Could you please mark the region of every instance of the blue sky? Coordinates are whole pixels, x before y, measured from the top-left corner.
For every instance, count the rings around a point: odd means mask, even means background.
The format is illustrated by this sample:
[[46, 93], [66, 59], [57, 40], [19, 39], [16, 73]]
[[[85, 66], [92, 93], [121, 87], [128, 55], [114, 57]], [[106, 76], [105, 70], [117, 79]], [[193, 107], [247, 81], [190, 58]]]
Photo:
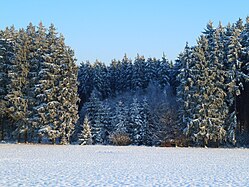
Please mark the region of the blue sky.
[[161, 58], [163, 51], [170, 60], [174, 60], [183, 49], [187, 40], [193, 46], [197, 38], [201, 33], [209, 20], [213, 21], [216, 26], [220, 20], [225, 25], [229, 22], [233, 23], [240, 18], [244, 20], [249, 14], [249, 1], [245, 0], [160, 0], [1, 0], [0, 23], [0, 29], [13, 25], [17, 28], [26, 27], [30, 21], [37, 26], [41, 20], [46, 27], [54, 23], [59, 32], [65, 36], [67, 45], [74, 49], [75, 55], [79, 62], [87, 60], [93, 62], [98, 59], [108, 64], [113, 58], [121, 59], [125, 53], [133, 60], [137, 53], [146, 57], [154, 57]]

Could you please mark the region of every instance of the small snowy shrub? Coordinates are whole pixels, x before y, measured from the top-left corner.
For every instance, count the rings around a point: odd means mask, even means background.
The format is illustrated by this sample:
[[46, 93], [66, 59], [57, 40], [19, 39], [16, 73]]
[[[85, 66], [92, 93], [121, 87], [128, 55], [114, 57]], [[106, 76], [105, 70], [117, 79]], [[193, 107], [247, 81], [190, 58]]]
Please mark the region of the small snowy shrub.
[[129, 136], [127, 134], [123, 133], [124, 134], [119, 133], [115, 133], [117, 134], [114, 134], [110, 136], [111, 142], [115, 145], [123, 146], [131, 144], [131, 140]]

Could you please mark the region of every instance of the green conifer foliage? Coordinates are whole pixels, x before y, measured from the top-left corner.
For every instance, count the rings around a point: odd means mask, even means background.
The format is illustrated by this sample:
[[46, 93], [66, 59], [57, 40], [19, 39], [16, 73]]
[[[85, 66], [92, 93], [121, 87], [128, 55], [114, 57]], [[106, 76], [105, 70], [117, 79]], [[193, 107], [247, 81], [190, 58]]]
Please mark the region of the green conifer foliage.
[[45, 49], [43, 56], [43, 62], [41, 65], [39, 75], [39, 83], [37, 86], [37, 98], [39, 98], [40, 102], [37, 109], [42, 126], [40, 129], [40, 134], [46, 135], [54, 143], [56, 143], [56, 139], [60, 141], [61, 144], [66, 144], [70, 142], [70, 137], [74, 131], [74, 127], [78, 119], [77, 104], [78, 100], [77, 89], [77, 72], [78, 70], [75, 64], [74, 54], [72, 50], [66, 46], [65, 47], [64, 39], [62, 35], [58, 37], [54, 25], [51, 25], [46, 36], [47, 46], [46, 44]]
[[23, 136], [25, 143], [28, 139], [28, 131], [30, 128], [28, 123], [28, 119], [30, 112], [28, 106], [28, 92], [27, 94], [29, 81], [28, 79], [29, 65], [27, 58], [27, 54], [29, 53], [28, 46], [28, 37], [23, 28], [18, 33], [18, 37], [17, 37], [14, 51], [15, 55], [14, 60], [13, 58], [9, 67], [8, 75], [10, 79], [10, 83], [8, 86], [8, 93], [6, 97], [8, 100], [8, 107], [9, 115], [15, 124], [16, 125], [16, 129], [14, 133], [19, 142], [22, 135]]
[[8, 101], [6, 98], [7, 93], [7, 85], [9, 85], [10, 81], [9, 77], [8, 76], [8, 68], [14, 55], [13, 52], [13, 43], [4, 38], [3, 37], [4, 32], [1, 32], [0, 35], [0, 140], [4, 140], [8, 131], [10, 130], [9, 127], [8, 125], [7, 127], [8, 121], [7, 109]]
[[178, 67], [179, 65], [179, 71], [177, 77], [178, 82], [179, 80], [179, 84], [176, 91], [177, 91], [177, 95], [179, 104], [179, 124], [183, 126], [187, 127], [187, 131], [186, 134], [189, 134], [189, 131], [191, 127], [190, 120], [191, 122], [192, 118], [191, 114], [192, 114], [190, 102], [191, 102], [191, 97], [192, 97], [190, 93], [191, 91], [190, 89], [193, 85], [192, 75], [190, 70], [193, 63], [193, 58], [192, 49], [186, 44], [184, 51], [180, 57], [179, 55], [179, 62]]
[[[133, 103], [131, 104], [130, 111], [130, 117], [129, 134], [131, 134], [133, 144], [136, 145], [141, 145], [144, 137], [144, 133], [145, 129], [144, 125], [147, 125], [142, 123], [144, 123], [143, 118], [143, 109], [140, 105], [140, 104], [137, 99], [138, 98], [133, 98]], [[142, 134], [143, 132], [143, 136]]]
[[91, 145], [92, 143], [92, 137], [90, 123], [87, 116], [86, 116], [84, 120], [83, 127], [83, 129], [80, 135], [79, 136], [80, 145]]

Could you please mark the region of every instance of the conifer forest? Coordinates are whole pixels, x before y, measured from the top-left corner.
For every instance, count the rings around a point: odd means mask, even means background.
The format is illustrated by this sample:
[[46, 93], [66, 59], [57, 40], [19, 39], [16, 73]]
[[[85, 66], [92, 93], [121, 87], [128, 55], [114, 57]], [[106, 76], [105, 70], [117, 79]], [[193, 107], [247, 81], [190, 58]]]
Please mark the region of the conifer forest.
[[27, 143], [58, 144], [103, 145], [135, 145], [158, 146], [182, 146], [235, 147], [249, 146], [249, 17], [244, 21], [240, 19], [234, 23], [224, 26], [220, 23], [216, 26], [210, 21], [197, 39], [196, 45], [190, 46], [187, 42], [184, 49], [175, 61], [169, 61], [164, 53], [161, 58], [151, 57], [146, 59], [140, 53], [132, 60], [125, 53], [123, 59], [115, 59], [110, 62], [102, 62], [97, 60], [93, 62], [82, 62], [77, 66], [73, 49], [66, 45], [63, 35], [57, 32], [56, 28], [52, 23], [47, 29], [41, 22], [37, 27], [31, 23], [25, 28], [17, 29], [12, 26], [0, 31], [0, 141]]

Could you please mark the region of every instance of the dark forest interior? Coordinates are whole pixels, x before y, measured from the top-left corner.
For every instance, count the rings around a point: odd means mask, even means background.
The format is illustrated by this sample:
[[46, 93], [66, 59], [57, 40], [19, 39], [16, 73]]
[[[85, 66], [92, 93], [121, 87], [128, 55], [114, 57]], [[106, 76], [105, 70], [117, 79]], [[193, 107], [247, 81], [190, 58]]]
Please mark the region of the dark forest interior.
[[243, 144], [249, 144], [249, 98], [249, 82], [245, 82], [244, 85], [244, 89], [241, 94], [242, 95], [238, 96], [237, 103], [237, 108], [238, 126], [239, 136], [241, 136], [242, 140], [241, 140]]

